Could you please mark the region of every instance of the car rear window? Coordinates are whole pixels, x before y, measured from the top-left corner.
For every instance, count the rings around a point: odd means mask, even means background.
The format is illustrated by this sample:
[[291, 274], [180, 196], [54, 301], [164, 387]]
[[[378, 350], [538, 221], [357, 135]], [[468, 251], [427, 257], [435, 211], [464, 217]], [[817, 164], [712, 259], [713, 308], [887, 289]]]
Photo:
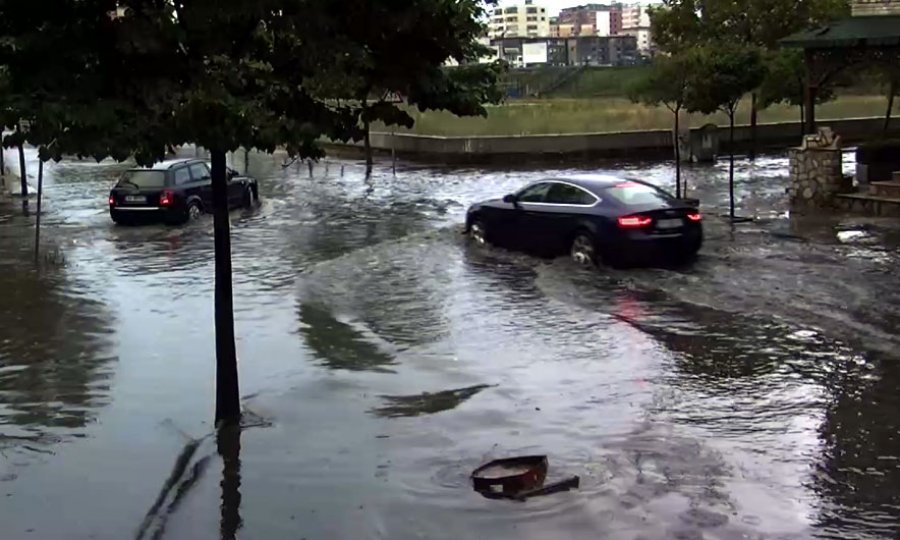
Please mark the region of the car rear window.
[[166, 180], [165, 171], [143, 170], [130, 170], [124, 172], [120, 178], [117, 187], [128, 187], [147, 188], [164, 187]]
[[672, 201], [672, 198], [663, 192], [653, 187], [643, 184], [635, 182], [622, 182], [606, 189], [605, 192], [613, 199], [627, 206], [639, 206], [651, 204], [664, 204]]

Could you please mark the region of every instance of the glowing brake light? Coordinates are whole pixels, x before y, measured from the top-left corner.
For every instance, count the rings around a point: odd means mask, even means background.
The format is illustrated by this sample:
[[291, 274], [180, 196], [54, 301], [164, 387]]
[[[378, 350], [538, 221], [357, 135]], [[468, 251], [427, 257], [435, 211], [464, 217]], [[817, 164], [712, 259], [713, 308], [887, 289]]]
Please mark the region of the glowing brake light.
[[169, 206], [173, 204], [174, 200], [174, 196], [173, 192], [168, 190], [164, 190], [160, 196], [159, 205], [162, 206]]
[[622, 228], [641, 228], [650, 226], [652, 223], [652, 218], [643, 216], [627, 216], [618, 218], [618, 225]]
[[689, 221], [696, 222], [700, 222], [702, 219], [702, 215], [698, 212], [691, 212], [693, 213], [688, 213], [686, 217], [687, 217]]
[[110, 195], [108, 199], [108, 203], [110, 206], [115, 205], [115, 197], [112, 195]]

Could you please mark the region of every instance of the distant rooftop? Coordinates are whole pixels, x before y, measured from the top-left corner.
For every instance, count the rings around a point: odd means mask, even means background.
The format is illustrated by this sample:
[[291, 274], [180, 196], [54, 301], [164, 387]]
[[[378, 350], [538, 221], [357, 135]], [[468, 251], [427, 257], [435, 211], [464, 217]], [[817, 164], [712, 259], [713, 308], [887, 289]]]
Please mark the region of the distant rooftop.
[[[900, 46], [900, 13], [895, 15], [865, 16], [856, 16], [816, 28], [796, 33], [781, 40], [782, 45], [807, 48], [838, 48], [863, 46], [870, 47], [879, 47]], [[882, 0], [877, 4], [892, 4], [894, 8], [900, 8], [900, 2], [890, 2]]]

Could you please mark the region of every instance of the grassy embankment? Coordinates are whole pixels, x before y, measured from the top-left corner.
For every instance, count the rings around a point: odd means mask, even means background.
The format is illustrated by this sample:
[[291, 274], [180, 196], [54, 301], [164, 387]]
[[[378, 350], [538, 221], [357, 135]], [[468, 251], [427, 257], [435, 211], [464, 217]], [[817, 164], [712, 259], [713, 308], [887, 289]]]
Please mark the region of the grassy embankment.
[[[521, 74], [506, 81], [506, 85], [518, 89], [523, 98], [507, 100], [503, 105], [489, 107], [488, 118], [458, 118], [448, 113], [410, 111], [417, 123], [411, 132], [423, 134], [454, 136], [601, 132], [662, 129], [672, 129], [672, 115], [665, 107], [648, 107], [632, 103], [626, 96], [630, 83], [640, 76], [642, 68], [607, 68], [585, 70], [558, 88], [552, 88], [552, 81], [559, 72], [539, 71]], [[879, 117], [884, 115], [887, 104], [885, 96], [848, 88], [842, 89], [837, 100], [817, 106], [817, 118], [822, 120], [861, 117]], [[759, 112], [759, 123], [799, 121], [799, 108], [791, 106], [777, 105]], [[691, 114], [684, 119], [695, 127], [710, 122], [727, 126], [727, 116], [720, 114], [708, 116]], [[741, 104], [737, 119], [738, 124], [749, 123], [749, 98]], [[540, 98], [534, 93], [544, 93]]]

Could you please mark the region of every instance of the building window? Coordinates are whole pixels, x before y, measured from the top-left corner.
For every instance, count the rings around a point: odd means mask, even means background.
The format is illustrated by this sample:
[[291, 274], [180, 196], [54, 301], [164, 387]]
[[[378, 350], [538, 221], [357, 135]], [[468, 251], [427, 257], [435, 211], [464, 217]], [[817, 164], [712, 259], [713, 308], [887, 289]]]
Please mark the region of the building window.
[[516, 14], [519, 12], [518, 11], [517, 7], [509, 7], [504, 10], [504, 13], [509, 14]]
[[536, 7], [528, 7], [525, 11], [529, 14], [535, 14], [538, 12]]
[[535, 25], [528, 25], [527, 28], [528, 31], [537, 31], [537, 26]]
[[537, 17], [535, 16], [531, 16], [527, 17], [527, 19], [528, 22], [533, 22], [537, 21]]

